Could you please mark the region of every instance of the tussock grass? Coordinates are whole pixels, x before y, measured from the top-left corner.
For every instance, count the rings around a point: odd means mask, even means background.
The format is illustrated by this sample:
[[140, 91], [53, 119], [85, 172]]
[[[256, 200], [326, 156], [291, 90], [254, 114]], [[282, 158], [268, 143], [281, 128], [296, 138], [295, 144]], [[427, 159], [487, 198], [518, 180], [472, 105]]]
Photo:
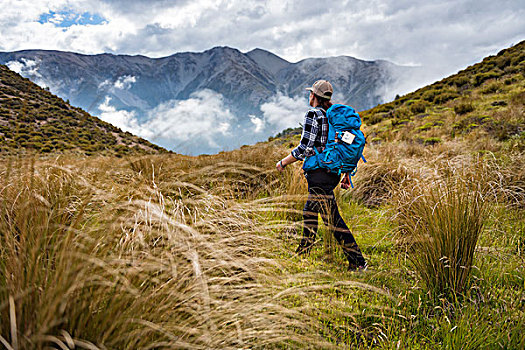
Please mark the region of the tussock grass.
[[368, 207], [377, 207], [389, 201], [394, 193], [407, 184], [404, 183], [410, 181], [410, 170], [397, 162], [393, 161], [384, 161], [371, 163], [360, 167], [359, 172], [354, 181], [359, 184], [345, 194], [344, 198], [352, 199], [357, 201]]
[[[261, 188], [276, 191], [253, 178], [268, 179], [268, 173], [256, 173], [260, 168], [233, 162], [219, 164], [212, 176], [207, 167], [195, 166], [193, 174], [177, 165], [173, 156], [141, 158], [133, 162], [105, 158], [97, 159], [13, 160], [1, 169], [0, 216], [0, 339], [6, 348], [37, 349], [49, 347], [98, 349], [177, 348], [246, 348], [301, 347], [307, 343], [316, 348], [329, 348], [333, 346], [324, 336], [332, 333], [331, 328], [321, 332], [323, 320], [339, 313], [332, 310], [317, 310], [307, 301], [313, 293], [333, 288], [331, 281], [319, 284], [304, 276], [282, 278], [283, 262], [278, 256], [280, 242], [270, 234], [260, 234], [277, 229], [283, 220], [274, 223], [261, 220], [280, 207], [289, 207], [290, 200], [285, 196], [278, 200], [248, 199], [260, 196]], [[244, 201], [230, 199], [232, 184], [239, 184], [247, 193]], [[348, 283], [338, 288], [364, 288], [364, 284]], [[222, 184], [218, 179], [231, 178], [233, 173], [238, 177]], [[203, 187], [210, 182], [216, 184], [208, 190]], [[190, 163], [196, 159], [182, 159]]]
[[[523, 255], [524, 239], [521, 199], [523, 154], [515, 151], [504, 154], [478, 151], [477, 146], [456, 141], [429, 147], [407, 141], [366, 148], [368, 164], [360, 164], [353, 192], [336, 191], [340, 210], [371, 266], [367, 274], [348, 274], [343, 254], [330, 245], [331, 232], [321, 225], [317, 242], [309, 256], [299, 257], [294, 252], [301, 236], [302, 210], [306, 196], [306, 183], [298, 163], [279, 173], [274, 171], [275, 161], [288, 151], [275, 144], [263, 144], [213, 156], [187, 157], [173, 154], [129, 159], [68, 157], [38, 158], [33, 160], [7, 159], [0, 166], [0, 342], [7, 348], [16, 346], [20, 349], [58, 348], [119, 349], [154, 348], [403, 348], [478, 347], [480, 343], [518, 348], [521, 340], [513, 334], [523, 327]], [[426, 242], [416, 235], [463, 233], [480, 228], [471, 258], [472, 238], [457, 245], [457, 255], [450, 254], [452, 237], [435, 250], [434, 259], [429, 253], [419, 258], [435, 262], [429, 284], [415, 263], [416, 255], [408, 247]], [[377, 199], [373, 206], [363, 206], [364, 198]], [[450, 302], [437, 297], [448, 293]], [[435, 280], [443, 291], [432, 286]]]
[[456, 179], [456, 181], [436, 182], [410, 189], [405, 189], [401, 195], [401, 203], [398, 217], [401, 223], [402, 230], [408, 234], [412, 246], [410, 256], [416, 270], [424, 282], [427, 288], [437, 293], [455, 297], [467, 289], [473, 262], [476, 245], [481, 234], [488, 214], [486, 202], [479, 185], [464, 182]]

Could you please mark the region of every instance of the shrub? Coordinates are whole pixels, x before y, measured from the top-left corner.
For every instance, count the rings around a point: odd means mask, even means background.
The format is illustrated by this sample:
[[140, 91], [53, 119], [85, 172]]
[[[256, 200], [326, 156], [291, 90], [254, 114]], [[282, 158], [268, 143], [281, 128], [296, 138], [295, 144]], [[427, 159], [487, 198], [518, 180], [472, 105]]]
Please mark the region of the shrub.
[[492, 94], [498, 92], [501, 88], [501, 84], [497, 82], [493, 82], [488, 84], [482, 89], [481, 88], [481, 93], [486, 94]]
[[389, 103], [388, 104], [384, 104], [379, 106], [373, 109], [377, 113], [385, 113], [390, 111], [394, 109], [394, 105]]
[[395, 118], [391, 120], [392, 127], [395, 127], [399, 125], [405, 125], [409, 123], [410, 121], [410, 119], [403, 119]]
[[368, 115], [362, 119], [366, 122], [366, 123], [370, 125], [374, 125], [380, 122], [384, 119], [385, 115], [385, 114], [380, 113], [376, 113], [374, 114]]
[[484, 82], [490, 79], [498, 78], [501, 75], [496, 73], [496, 72], [491, 71], [489, 72], [476, 74], [474, 77], [473, 85], [477, 87], [478, 86], [479, 86]]
[[420, 101], [419, 101], [410, 105], [409, 110], [410, 108], [411, 113], [416, 114], [426, 113], [425, 112], [427, 107], [427, 103]]
[[455, 92], [444, 92], [434, 97], [434, 103], [437, 104], [442, 104], [450, 100], [457, 99], [455, 98], [459, 97], [459, 94]]
[[453, 85], [457, 87], [458, 88], [462, 87], [470, 82], [470, 80], [467, 76], [461, 75], [462, 76], [457, 76], [453, 78], [450, 79], [450, 81], [449, 85]]
[[415, 130], [419, 132], [420, 131], [424, 131], [428, 130], [434, 126], [434, 123], [430, 122], [428, 122], [423, 125], [416, 128]]
[[495, 101], [491, 103], [491, 106], [506, 106], [508, 105], [506, 101], [498, 100], [499, 101]]
[[434, 145], [442, 142], [442, 140], [438, 137], [430, 137], [423, 140], [424, 145], [428, 146], [429, 145]]
[[52, 151], [54, 149], [48, 144], [44, 144], [46, 145], [43, 145], [41, 149], [39, 150], [44, 153], [48, 153]]
[[435, 97], [438, 93], [436, 90], [430, 89], [432, 90], [425, 91], [422, 95], [422, 99], [431, 102], [433, 102]]
[[459, 115], [461, 115], [469, 113], [473, 111], [474, 109], [474, 108], [471, 102], [463, 102], [455, 106], [454, 107], [454, 112]]
[[503, 69], [510, 65], [511, 61], [511, 58], [507, 56], [501, 56], [496, 59], [496, 65], [499, 69]]

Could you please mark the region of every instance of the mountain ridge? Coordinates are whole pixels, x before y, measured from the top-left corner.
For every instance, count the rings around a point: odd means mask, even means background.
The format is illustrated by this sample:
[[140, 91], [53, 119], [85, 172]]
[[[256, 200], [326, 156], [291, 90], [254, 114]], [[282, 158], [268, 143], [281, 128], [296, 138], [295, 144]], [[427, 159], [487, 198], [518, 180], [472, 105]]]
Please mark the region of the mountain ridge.
[[[372, 107], [384, 101], [386, 95], [391, 95], [399, 81], [409, 80], [408, 73], [415, 70], [382, 61], [364, 61], [348, 56], [303, 59], [297, 62], [289, 62], [268, 51], [258, 48], [244, 53], [237, 49], [226, 46], [219, 46], [200, 52], [183, 52], [153, 59], [142, 55], [118, 55], [105, 53], [89, 55], [53, 50], [24, 50], [12, 52], [0, 52], [0, 63], [4, 64], [64, 99], [94, 115], [110, 120], [126, 115], [128, 125], [138, 125], [142, 128], [121, 127], [136, 134], [149, 128], [159, 109], [168, 105], [176, 110], [170, 114], [175, 119], [180, 113], [177, 107], [185, 101], [194, 101], [203, 106], [202, 115], [210, 103], [215, 107], [213, 115], [220, 118], [223, 110], [228, 110], [228, 133], [203, 138], [202, 131], [196, 126], [187, 130], [197, 141], [194, 154], [215, 152], [230, 148], [232, 136], [238, 146], [264, 140], [287, 127], [297, 125], [302, 121], [300, 116], [285, 118], [286, 122], [277, 115], [269, 115], [270, 111], [287, 114], [307, 107], [304, 88], [320, 78], [329, 80], [333, 83], [337, 100], [351, 105], [360, 110]], [[184, 141], [179, 134], [160, 139], [149, 139], [168, 148], [172, 148]], [[203, 91], [211, 91], [207, 98], [194, 98]], [[269, 103], [271, 107], [263, 111], [262, 106]], [[177, 120], [171, 119], [170, 124], [177, 124]], [[213, 130], [203, 130], [209, 133], [218, 133]], [[206, 120], [204, 124], [209, 125], [212, 121]], [[299, 106], [291, 111], [292, 106]], [[254, 130], [254, 120], [257, 126]]]

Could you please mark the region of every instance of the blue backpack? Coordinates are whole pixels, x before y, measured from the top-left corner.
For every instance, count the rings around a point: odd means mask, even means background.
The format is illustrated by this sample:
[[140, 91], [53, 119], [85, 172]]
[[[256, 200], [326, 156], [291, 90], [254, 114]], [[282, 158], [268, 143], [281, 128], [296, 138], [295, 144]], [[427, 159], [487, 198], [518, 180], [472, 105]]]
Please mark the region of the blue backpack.
[[[321, 168], [326, 169], [334, 173], [349, 173], [350, 176], [354, 176], [356, 171], [358, 161], [362, 158], [365, 163], [366, 161], [363, 155], [363, 150], [366, 142], [364, 134], [360, 129], [361, 125], [361, 120], [358, 114], [352, 107], [340, 104], [335, 104], [326, 111], [326, 115], [329, 123], [328, 138], [325, 149], [320, 154], [314, 146], [316, 154], [308, 157], [304, 160], [303, 167], [304, 171], [309, 171]], [[350, 181], [352, 188], [354, 184]]]

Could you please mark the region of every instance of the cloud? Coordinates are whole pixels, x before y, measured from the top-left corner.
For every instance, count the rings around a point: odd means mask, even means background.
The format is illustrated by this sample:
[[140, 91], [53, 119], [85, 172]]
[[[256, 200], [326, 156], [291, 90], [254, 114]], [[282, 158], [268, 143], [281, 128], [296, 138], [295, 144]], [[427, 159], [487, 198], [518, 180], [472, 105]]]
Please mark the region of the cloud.
[[11, 61], [6, 63], [9, 69], [19, 74], [23, 74], [41, 77], [40, 73], [38, 72], [36, 68], [38, 64], [38, 62], [37, 61], [24, 58], [23, 58], [19, 61]]
[[98, 108], [101, 112], [99, 118], [111, 124], [131, 133], [142, 137], [147, 139], [151, 139], [154, 135], [154, 134], [149, 128], [147, 124], [142, 124], [139, 122], [135, 112], [131, 111], [122, 110], [118, 110], [113, 106], [111, 104], [111, 99], [108, 95], [102, 104], [99, 105]]
[[166, 142], [176, 141], [172, 144], [191, 141], [193, 143], [197, 140], [207, 143], [208, 146], [215, 147], [219, 147], [215, 137], [227, 136], [228, 135], [235, 117], [227, 107], [225, 107], [222, 95], [213, 91], [205, 89], [191, 94], [189, 99], [185, 100], [173, 100], [159, 105], [148, 113], [148, 119], [147, 123], [148, 127], [156, 135], [152, 138]]
[[21, 58], [20, 61], [11, 61], [6, 63], [6, 66], [11, 70], [25, 77], [31, 77], [31, 80], [38, 85], [43, 88], [50, 88], [49, 84], [45, 81], [43, 77], [38, 70], [38, 66], [40, 62], [36, 60], [32, 60], [24, 58]]
[[134, 76], [130, 76], [126, 75], [118, 78], [113, 83], [111, 80], [107, 79], [98, 85], [98, 89], [101, 90], [105, 90], [110, 89], [108, 90], [114, 91], [115, 89], [122, 90], [128, 90], [136, 81], [136, 77]]
[[264, 122], [270, 125], [272, 130], [282, 130], [291, 127], [298, 127], [303, 120], [304, 114], [308, 107], [307, 101], [306, 97], [297, 97], [291, 98], [282, 94], [278, 94], [270, 99], [268, 102], [262, 104], [260, 108], [263, 113]]
[[129, 89], [132, 85], [132, 84], [136, 82], [136, 77], [132, 76], [123, 76], [119, 78], [118, 78], [114, 85], [115, 88], [124, 90], [125, 89]]
[[253, 132], [258, 133], [262, 132], [264, 130], [265, 126], [266, 123], [265, 123], [264, 119], [256, 117], [257, 116], [251, 115], [250, 116], [250, 122], [255, 126], [255, 130], [254, 128]]
[[148, 112], [146, 118], [141, 122], [135, 112], [117, 109], [111, 105], [111, 97], [106, 97], [103, 103], [98, 106], [100, 113], [100, 118], [124, 130], [179, 152], [197, 154], [213, 150], [218, 151], [224, 148], [224, 141], [232, 138], [232, 126], [235, 122], [235, 117], [225, 105], [222, 95], [210, 90], [205, 89], [191, 94], [189, 99], [183, 100], [173, 100], [160, 104], [152, 110]]

